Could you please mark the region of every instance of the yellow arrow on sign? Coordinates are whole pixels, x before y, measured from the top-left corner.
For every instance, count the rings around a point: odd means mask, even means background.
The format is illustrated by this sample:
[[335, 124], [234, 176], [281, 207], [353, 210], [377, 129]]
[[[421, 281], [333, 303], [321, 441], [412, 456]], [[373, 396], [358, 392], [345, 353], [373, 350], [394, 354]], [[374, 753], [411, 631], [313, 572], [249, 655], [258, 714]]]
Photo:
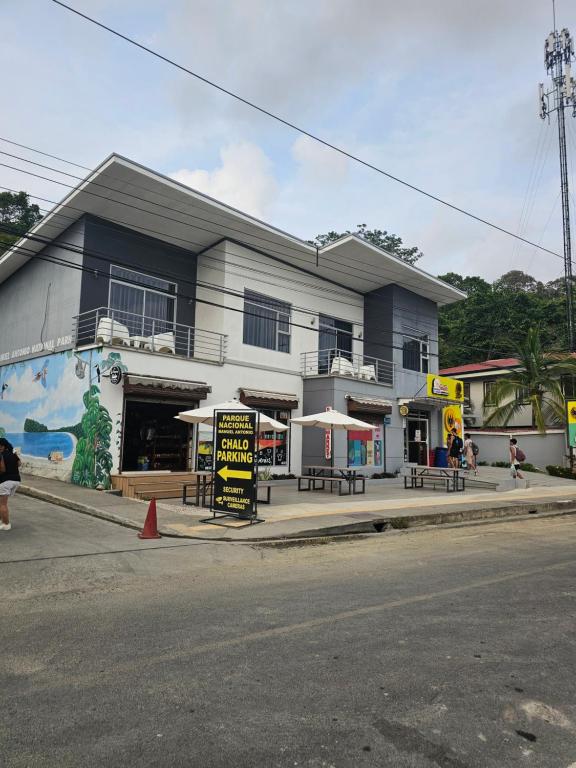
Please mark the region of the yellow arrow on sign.
[[234, 470], [229, 469], [227, 465], [218, 470], [218, 474], [227, 482], [229, 478], [233, 478], [251, 480], [252, 474], [250, 471]]

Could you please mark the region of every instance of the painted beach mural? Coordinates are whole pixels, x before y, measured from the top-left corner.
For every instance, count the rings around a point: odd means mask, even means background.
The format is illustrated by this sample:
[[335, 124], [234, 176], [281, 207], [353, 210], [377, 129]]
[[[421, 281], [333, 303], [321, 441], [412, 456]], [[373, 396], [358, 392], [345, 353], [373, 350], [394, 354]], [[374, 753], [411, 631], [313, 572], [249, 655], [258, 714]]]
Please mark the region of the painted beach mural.
[[110, 485], [112, 420], [107, 410], [100, 402], [100, 373], [114, 363], [121, 363], [119, 353], [114, 354], [119, 360], [103, 360], [98, 349], [77, 353], [70, 350], [45, 357], [10, 364], [0, 368], [0, 435], [5, 435], [20, 453], [24, 472], [65, 480], [88, 487], [108, 489]]

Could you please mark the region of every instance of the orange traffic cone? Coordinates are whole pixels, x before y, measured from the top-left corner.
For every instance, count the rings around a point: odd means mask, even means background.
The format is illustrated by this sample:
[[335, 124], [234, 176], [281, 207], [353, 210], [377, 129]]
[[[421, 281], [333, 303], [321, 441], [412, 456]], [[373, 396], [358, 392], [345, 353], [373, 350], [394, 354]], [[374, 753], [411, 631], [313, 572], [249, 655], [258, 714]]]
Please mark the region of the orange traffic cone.
[[158, 532], [157, 525], [156, 500], [153, 497], [150, 502], [144, 526], [143, 531], [137, 535], [141, 539], [154, 539], [161, 538], [161, 536]]

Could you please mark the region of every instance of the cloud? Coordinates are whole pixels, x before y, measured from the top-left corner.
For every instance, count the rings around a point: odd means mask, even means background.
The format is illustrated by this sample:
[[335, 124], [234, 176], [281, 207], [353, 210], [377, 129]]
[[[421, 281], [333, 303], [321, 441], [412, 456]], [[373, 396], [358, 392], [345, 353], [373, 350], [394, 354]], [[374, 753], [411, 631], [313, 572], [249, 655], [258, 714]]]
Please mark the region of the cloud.
[[34, 362], [34, 369], [30, 364], [23, 368], [19, 374], [17, 370], [5, 379], [8, 388], [4, 395], [4, 399], [9, 402], [32, 402], [43, 398], [47, 395], [47, 391], [42, 385], [40, 380], [34, 380], [34, 376], [40, 369], [43, 361]]
[[220, 166], [211, 171], [182, 169], [171, 174], [172, 178], [186, 185], [250, 214], [261, 218], [265, 216], [275, 200], [278, 192], [278, 185], [274, 177], [272, 163], [260, 147], [248, 142], [236, 143], [223, 148], [220, 153]]
[[349, 162], [346, 157], [322, 145], [306, 136], [302, 135], [292, 145], [292, 154], [306, 182], [317, 184], [343, 184], [347, 177]]

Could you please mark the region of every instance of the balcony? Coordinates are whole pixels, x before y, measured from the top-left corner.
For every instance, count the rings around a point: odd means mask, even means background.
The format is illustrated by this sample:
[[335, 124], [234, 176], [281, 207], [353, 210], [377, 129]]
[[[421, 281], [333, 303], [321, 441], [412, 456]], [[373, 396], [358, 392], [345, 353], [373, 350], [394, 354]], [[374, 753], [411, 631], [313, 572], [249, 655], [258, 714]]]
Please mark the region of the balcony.
[[301, 353], [301, 372], [303, 377], [324, 376], [343, 376], [363, 381], [375, 383], [390, 387], [394, 387], [394, 366], [393, 362], [359, 354], [354, 354], [340, 349], [332, 349]]
[[172, 322], [105, 307], [82, 313], [74, 318], [75, 323], [74, 336], [76, 347], [92, 344], [111, 344], [156, 353], [161, 353], [216, 363], [222, 365], [225, 359], [227, 338], [225, 335]]

